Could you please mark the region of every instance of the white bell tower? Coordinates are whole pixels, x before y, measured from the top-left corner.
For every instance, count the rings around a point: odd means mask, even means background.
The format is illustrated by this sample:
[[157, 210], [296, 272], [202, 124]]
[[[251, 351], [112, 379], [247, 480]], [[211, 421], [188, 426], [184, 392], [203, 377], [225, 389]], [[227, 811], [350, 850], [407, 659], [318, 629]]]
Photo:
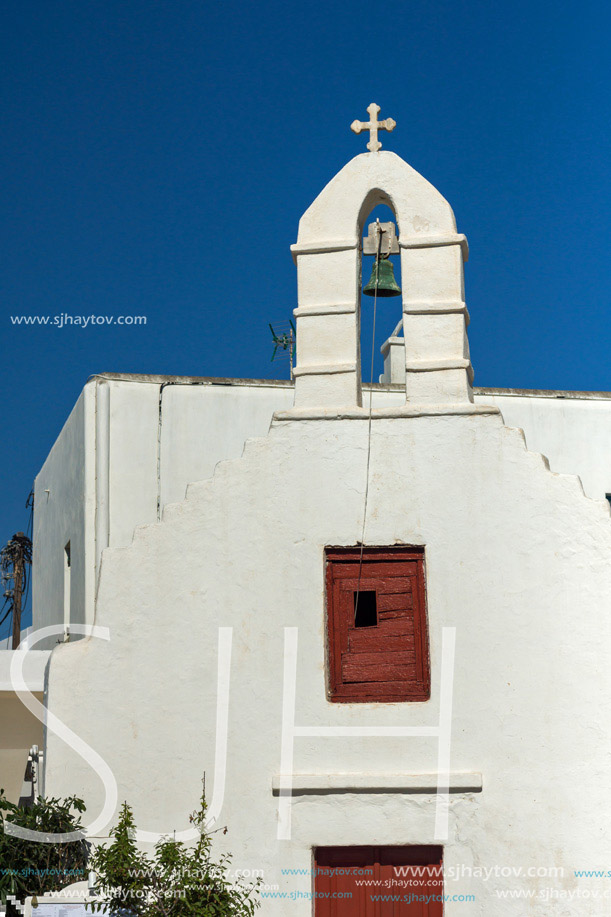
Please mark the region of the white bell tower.
[[[401, 262], [402, 310], [387, 316], [392, 328], [402, 317], [405, 342], [406, 396], [404, 414], [412, 414], [425, 407], [427, 413], [479, 413], [472, 395], [472, 371], [467, 337], [468, 313], [464, 298], [463, 265], [468, 256], [467, 239], [457, 232], [452, 208], [436, 189], [396, 154], [378, 149], [377, 130], [394, 128], [394, 121], [377, 122], [378, 106], [369, 106], [373, 122], [352, 124], [353, 130], [369, 129], [376, 149], [355, 157], [331, 180], [301, 218], [297, 243], [291, 247], [298, 271], [298, 307], [295, 311], [297, 333], [294, 407], [289, 416], [331, 416], [364, 413], [361, 394], [360, 337], [362, 235], [367, 217], [379, 203], [390, 207], [397, 221]], [[392, 310], [395, 300], [384, 299], [377, 309]]]

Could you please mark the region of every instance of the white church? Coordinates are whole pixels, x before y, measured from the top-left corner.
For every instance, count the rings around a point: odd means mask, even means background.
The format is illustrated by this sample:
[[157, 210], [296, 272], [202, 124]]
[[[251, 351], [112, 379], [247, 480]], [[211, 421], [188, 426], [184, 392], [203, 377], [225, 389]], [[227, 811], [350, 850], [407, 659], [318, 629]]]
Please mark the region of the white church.
[[[190, 820], [205, 773], [211, 827], [227, 826], [214, 843], [233, 854], [233, 867], [265, 877], [262, 915], [361, 917], [577, 915], [595, 917], [609, 912], [601, 881], [576, 878], [575, 870], [608, 868], [611, 861], [608, 803], [611, 793], [611, 674], [608, 659], [611, 638], [611, 393], [473, 389], [463, 271], [469, 247], [445, 198], [397, 155], [381, 149], [377, 131], [394, 127], [370, 105], [368, 146], [333, 177], [301, 218], [292, 254], [297, 268], [296, 359], [292, 382], [119, 374], [100, 374], [89, 379], [35, 482], [33, 628], [26, 651], [0, 652], [0, 700], [8, 725], [0, 756], [17, 797], [30, 744], [40, 746], [40, 789], [48, 796], [82, 795], [91, 837], [106, 837], [124, 799], [133, 807], [143, 846], [166, 834], [191, 839]], [[360, 326], [374, 311], [387, 332], [384, 377], [371, 386], [361, 369]], [[410, 865], [431, 865], [444, 880], [384, 887]], [[392, 209], [393, 223], [368, 223], [369, 214], [381, 203]], [[400, 253], [400, 298], [395, 291], [387, 254]], [[372, 893], [391, 890], [396, 901], [373, 900]], [[357, 884], [365, 868], [379, 885]], [[370, 297], [360, 297], [374, 264]]]

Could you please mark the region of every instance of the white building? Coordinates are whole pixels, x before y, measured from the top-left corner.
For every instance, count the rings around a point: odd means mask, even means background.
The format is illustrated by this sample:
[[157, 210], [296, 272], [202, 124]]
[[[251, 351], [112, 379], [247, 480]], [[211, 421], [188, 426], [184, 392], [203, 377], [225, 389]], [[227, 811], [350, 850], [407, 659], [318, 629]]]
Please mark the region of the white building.
[[[90, 379], [35, 483], [34, 626], [70, 630], [70, 642], [54, 646], [47, 672], [46, 706], [72, 733], [55, 724], [46, 731], [46, 793], [84, 795], [94, 834], [104, 834], [123, 798], [132, 803], [143, 842], [161, 833], [186, 832], [205, 771], [212, 815], [230, 831], [217, 841], [233, 852], [237, 868], [256, 869], [293, 899], [266, 898], [262, 914], [311, 914], [313, 881], [333, 892], [335, 879], [281, 873], [330, 863], [348, 868], [374, 860], [378, 876], [394, 864], [443, 861], [447, 914], [524, 915], [524, 900], [494, 897], [499, 888], [543, 894], [550, 884], [565, 892], [578, 889], [573, 869], [607, 867], [611, 853], [603, 801], [611, 788], [607, 714], [611, 701], [611, 678], [606, 661], [611, 628], [611, 521], [606, 494], [611, 492], [611, 403], [609, 394], [473, 390], [462, 276], [467, 247], [448, 204], [434, 188], [392, 152], [358, 155], [328, 184], [302, 218], [294, 253], [298, 270], [296, 383], [110, 375]], [[374, 386], [371, 415], [368, 386], [361, 387], [359, 344], [361, 240], [369, 212], [380, 202], [392, 207], [399, 229], [405, 344], [391, 348], [404, 356], [405, 381]], [[472, 867], [523, 867], [522, 877], [452, 881], [455, 872]], [[363, 890], [338, 906], [337, 915], [365, 915]], [[599, 915], [595, 899], [564, 903], [564, 914]], [[549, 901], [530, 900], [528, 914], [549, 914]], [[79, 624], [109, 629], [78, 640]], [[395, 914], [441, 914], [400, 905]], [[562, 879], [541, 878], [546, 867], [565, 871]], [[378, 302], [378, 319], [394, 309]], [[315, 913], [331, 913], [319, 898]]]
[[[168, 503], [181, 502], [189, 483], [211, 477], [218, 462], [241, 456], [246, 440], [267, 435], [274, 412], [288, 410], [294, 399], [293, 383], [279, 380], [222, 379], [109, 373], [92, 377], [87, 383], [35, 482], [35, 527], [36, 561], [32, 575], [36, 626], [93, 621], [98, 565], [103, 548], [130, 545], [136, 525], [157, 521]], [[497, 405], [507, 425], [523, 429], [529, 450], [545, 454], [553, 471], [579, 475], [587, 495], [601, 501], [611, 490], [611, 393], [474, 389], [474, 403]], [[400, 405], [405, 401], [405, 384], [375, 384], [373, 407]], [[364, 400], [368, 404], [369, 386], [364, 384]], [[69, 545], [70, 567], [66, 576]]]

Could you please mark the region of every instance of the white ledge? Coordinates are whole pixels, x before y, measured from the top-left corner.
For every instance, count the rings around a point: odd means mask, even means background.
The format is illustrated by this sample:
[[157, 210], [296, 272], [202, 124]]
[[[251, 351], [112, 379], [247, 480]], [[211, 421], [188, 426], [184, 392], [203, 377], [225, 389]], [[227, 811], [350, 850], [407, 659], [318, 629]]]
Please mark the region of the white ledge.
[[414, 361], [410, 361], [406, 363], [406, 372], [430, 372], [448, 370], [461, 369], [468, 370], [472, 367], [469, 360], [461, 358], [455, 359], [428, 360]]
[[305, 375], [321, 375], [356, 372], [356, 363], [339, 363], [337, 364], [322, 364], [302, 365], [296, 366], [293, 370], [293, 377]]
[[[400, 407], [378, 409], [374, 409], [371, 414], [372, 420], [394, 418], [413, 418], [446, 415], [499, 415], [501, 410], [497, 407], [465, 402], [461, 403], [420, 405], [404, 405]], [[273, 421], [316, 420], [369, 420], [369, 410], [362, 407], [338, 407], [328, 408], [312, 406], [302, 407], [274, 413]]]
[[469, 253], [468, 243], [465, 234], [448, 234], [436, 235], [402, 236], [398, 239], [400, 248], [411, 248], [438, 247], [458, 244], [461, 246], [464, 262], [468, 261]]
[[312, 242], [305, 242], [292, 244], [290, 248], [293, 258], [296, 264], [297, 256], [304, 254], [313, 254], [326, 253], [350, 250], [356, 250], [359, 242], [350, 240], [328, 240], [330, 241]]
[[293, 310], [293, 314], [295, 318], [313, 316], [344, 314], [356, 313], [356, 305], [354, 301], [352, 302], [314, 305], [308, 306], [301, 306]]
[[436, 773], [424, 774], [391, 774], [381, 775], [359, 774], [325, 774], [319, 775], [297, 774], [287, 778], [276, 774], [272, 780], [272, 794], [311, 795], [353, 793], [366, 794], [436, 794], [440, 792], [460, 793], [481, 792], [483, 788], [482, 773], [461, 773], [440, 776]]
[[381, 346], [380, 351], [383, 356], [387, 355], [390, 349], [391, 345], [398, 345], [404, 347], [405, 345], [405, 340], [403, 337], [395, 336], [390, 336]]
[[[399, 248], [408, 248], [439, 247], [457, 244], [461, 246], [464, 262], [468, 261], [469, 253], [468, 243], [465, 235], [461, 233], [448, 233], [444, 234], [408, 236], [401, 236], [399, 240]], [[356, 240], [325, 240], [318, 242], [298, 242], [289, 246], [295, 263], [298, 256], [304, 254], [316, 254], [360, 249], [360, 242]]]
[[465, 301], [446, 301], [424, 300], [416, 301], [403, 301], [403, 314], [447, 314], [462, 313], [466, 315], [468, 324], [469, 317], [467, 307]]

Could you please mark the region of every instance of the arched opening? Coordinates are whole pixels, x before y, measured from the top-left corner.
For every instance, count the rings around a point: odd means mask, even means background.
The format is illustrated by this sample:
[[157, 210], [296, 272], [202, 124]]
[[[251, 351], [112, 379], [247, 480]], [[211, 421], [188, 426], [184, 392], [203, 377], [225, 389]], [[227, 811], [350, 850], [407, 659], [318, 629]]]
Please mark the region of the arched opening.
[[[386, 407], [407, 402], [411, 404], [469, 402], [473, 399], [469, 383], [471, 372], [466, 337], [467, 315], [463, 292], [462, 261], [466, 256], [466, 241], [458, 232], [449, 203], [427, 182], [396, 155], [383, 150], [379, 154], [356, 156], [329, 182], [300, 220], [298, 240], [292, 249], [298, 264], [297, 363], [295, 370], [295, 409]], [[362, 255], [362, 239], [368, 224], [377, 217], [396, 226], [401, 248], [384, 267], [395, 270], [387, 288], [400, 295], [377, 300], [376, 307], [376, 331], [373, 335], [373, 299], [362, 295], [362, 279], [368, 282], [374, 253]], [[367, 396], [368, 380], [379, 379], [383, 372], [381, 344], [394, 337], [394, 346], [390, 346], [390, 381], [398, 383], [392, 396], [383, 395], [375, 381], [372, 403]], [[404, 293], [390, 284], [399, 281]], [[405, 322], [402, 337], [399, 324]]]
[[[363, 384], [367, 385], [373, 380], [376, 384], [384, 374], [384, 358], [381, 352], [382, 346], [390, 337], [402, 318], [402, 299], [400, 295], [389, 297], [378, 296], [375, 302], [375, 337], [374, 332], [374, 297], [363, 293], [363, 289], [370, 279], [375, 261], [375, 255], [366, 253], [365, 243], [361, 256], [361, 287], [359, 333], [361, 378]], [[389, 199], [379, 191], [372, 202], [374, 206], [367, 212], [367, 200], [363, 208], [359, 222], [362, 240], [368, 236], [368, 227], [379, 219], [380, 223], [393, 223], [396, 228], [396, 240], [399, 236], [399, 227]], [[396, 283], [402, 287], [400, 256], [397, 252], [388, 258], [392, 265]], [[372, 351], [373, 353], [373, 373], [372, 370]], [[398, 332], [402, 337], [402, 329]]]

